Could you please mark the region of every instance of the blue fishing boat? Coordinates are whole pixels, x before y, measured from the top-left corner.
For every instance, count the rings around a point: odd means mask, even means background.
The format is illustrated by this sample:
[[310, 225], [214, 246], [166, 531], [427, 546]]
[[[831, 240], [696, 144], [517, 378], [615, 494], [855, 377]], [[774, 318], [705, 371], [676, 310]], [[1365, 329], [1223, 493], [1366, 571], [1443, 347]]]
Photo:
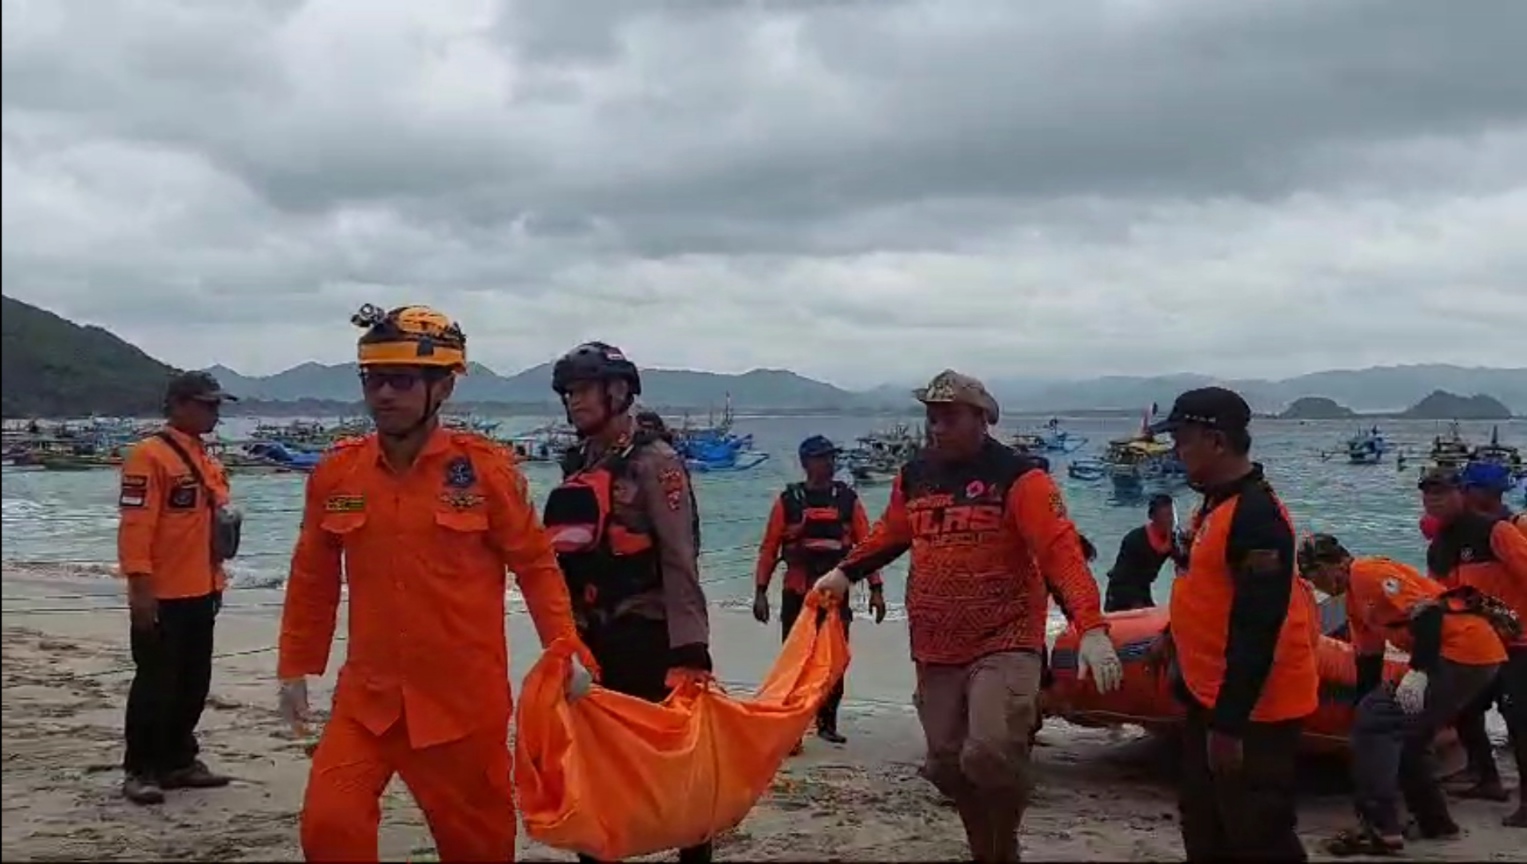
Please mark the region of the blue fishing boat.
[[1088, 443], [1088, 438], [1070, 432], [1061, 427], [1059, 418], [1052, 418], [1035, 434], [1045, 451], [1059, 453], [1073, 453]]
[[737, 472], [749, 470], [768, 460], [769, 454], [751, 449], [752, 437], [748, 436], [731, 436], [707, 440], [689, 440], [685, 442], [684, 457], [687, 466], [692, 473], [708, 473]]
[[256, 462], [279, 469], [309, 474], [316, 466], [322, 457], [321, 453], [309, 450], [288, 447], [279, 441], [264, 440], [251, 442], [244, 447], [245, 455]]
[[1349, 464], [1358, 465], [1372, 465], [1380, 463], [1385, 455], [1392, 449], [1392, 445], [1383, 435], [1376, 425], [1366, 430], [1360, 431], [1345, 442], [1345, 448]]

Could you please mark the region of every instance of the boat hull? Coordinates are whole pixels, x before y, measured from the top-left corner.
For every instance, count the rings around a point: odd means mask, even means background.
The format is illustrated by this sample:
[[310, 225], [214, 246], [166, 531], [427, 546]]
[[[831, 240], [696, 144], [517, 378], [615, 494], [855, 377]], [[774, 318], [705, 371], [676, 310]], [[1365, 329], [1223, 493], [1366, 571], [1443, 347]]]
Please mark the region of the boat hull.
[[[1146, 668], [1147, 653], [1170, 619], [1164, 607], [1107, 614], [1112, 638], [1124, 667], [1123, 686], [1110, 694], [1099, 694], [1091, 681], [1078, 681], [1075, 670], [1079, 635], [1073, 626], [1056, 639], [1051, 655], [1053, 682], [1044, 695], [1044, 712], [1080, 726], [1105, 727], [1132, 724], [1157, 733], [1171, 732], [1183, 722], [1185, 712], [1164, 675], [1158, 675]], [[1346, 754], [1354, 712], [1356, 671], [1351, 645], [1336, 638], [1321, 636], [1318, 658], [1321, 679], [1320, 704], [1317, 713], [1305, 723], [1301, 749], [1312, 754]], [[1403, 675], [1405, 663], [1392, 657], [1387, 661], [1386, 680]]]

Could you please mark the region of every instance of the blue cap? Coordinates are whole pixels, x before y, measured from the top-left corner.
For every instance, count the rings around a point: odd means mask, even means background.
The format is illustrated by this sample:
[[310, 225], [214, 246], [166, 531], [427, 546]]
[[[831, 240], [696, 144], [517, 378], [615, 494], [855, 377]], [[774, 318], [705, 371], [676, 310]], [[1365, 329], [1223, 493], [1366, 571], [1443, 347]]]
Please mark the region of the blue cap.
[[1461, 473], [1459, 480], [1462, 488], [1498, 493], [1509, 491], [1514, 486], [1510, 472], [1506, 466], [1495, 462], [1475, 461], [1469, 463]]
[[803, 460], [810, 458], [827, 457], [837, 456], [838, 449], [831, 440], [821, 435], [813, 435], [802, 441], [798, 448], [799, 458]]

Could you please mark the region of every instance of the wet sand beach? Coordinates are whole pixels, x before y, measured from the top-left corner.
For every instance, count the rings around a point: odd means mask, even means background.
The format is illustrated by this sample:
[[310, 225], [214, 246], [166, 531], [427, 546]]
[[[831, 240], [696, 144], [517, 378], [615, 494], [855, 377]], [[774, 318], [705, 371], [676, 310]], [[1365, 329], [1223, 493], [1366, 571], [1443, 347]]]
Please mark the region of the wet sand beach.
[[[118, 797], [122, 706], [130, 676], [124, 613], [116, 587], [101, 580], [6, 567], [3, 585], [3, 860], [139, 859], [300, 860], [296, 826], [308, 764], [305, 742], [290, 739], [276, 715], [273, 674], [278, 592], [234, 591], [219, 622], [213, 695], [201, 726], [204, 757], [236, 780], [224, 790], [173, 792], [161, 808], [137, 808]], [[789, 761], [765, 799], [740, 826], [716, 841], [721, 860], [959, 860], [964, 846], [955, 815], [917, 774], [921, 737], [910, 707], [911, 677], [903, 624], [856, 622], [843, 730], [851, 739], [844, 748], [809, 739], [805, 755]], [[1170, 860], [1181, 858], [1168, 758], [1156, 743], [1132, 734], [1080, 729], [1051, 720], [1037, 752], [1039, 786], [1025, 823], [1024, 852], [1028, 860]], [[1466, 834], [1451, 843], [1412, 843], [1407, 857], [1434, 860], [1521, 860], [1527, 833], [1498, 826], [1506, 805], [1455, 802], [1455, 814]], [[758, 680], [777, 649], [778, 626], [761, 627], [740, 611], [722, 609], [713, 614], [713, 642], [721, 677], [738, 689]], [[385, 800], [381, 853], [391, 860], [431, 856], [430, 836], [406, 789], [395, 782]], [[1311, 856], [1320, 858], [1318, 842], [1351, 819], [1348, 798], [1328, 778], [1312, 779], [1300, 818]], [[537, 655], [529, 621], [513, 614], [508, 621], [518, 677]], [[532, 844], [521, 837], [521, 860], [572, 860], [572, 855]], [[315, 706], [327, 705], [333, 669], [314, 695]], [[335, 647], [334, 669], [344, 655], [342, 642]]]

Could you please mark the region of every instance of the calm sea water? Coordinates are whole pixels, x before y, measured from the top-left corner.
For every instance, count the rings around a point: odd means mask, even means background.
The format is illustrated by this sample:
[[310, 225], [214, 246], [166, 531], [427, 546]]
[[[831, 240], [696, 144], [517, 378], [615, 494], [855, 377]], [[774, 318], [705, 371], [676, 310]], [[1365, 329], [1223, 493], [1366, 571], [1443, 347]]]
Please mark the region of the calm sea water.
[[[1322, 462], [1319, 452], [1333, 449], [1354, 430], [1351, 423], [1261, 421], [1254, 430], [1256, 454], [1291, 511], [1301, 532], [1319, 530], [1337, 533], [1359, 554], [1382, 554], [1419, 565], [1423, 557], [1414, 464], [1401, 473], [1392, 461], [1376, 466], [1349, 466], [1338, 458]], [[753, 564], [765, 517], [781, 486], [799, 476], [793, 448], [805, 436], [822, 433], [843, 444], [885, 423], [866, 418], [739, 418], [737, 429], [754, 435], [757, 448], [770, 452], [771, 459], [750, 472], [696, 476], [705, 545], [702, 558], [706, 589], [713, 602], [730, 604], [750, 598]], [[115, 556], [116, 472], [48, 472], [7, 470], [3, 477], [3, 531], [0, 542], [4, 560], [66, 565], [73, 572], [109, 575]], [[273, 588], [281, 585], [299, 522], [303, 480], [298, 474], [234, 477], [235, 494], [246, 513], [245, 544], [233, 569], [236, 588]], [[1051, 455], [1075, 521], [1100, 549], [1099, 575], [1107, 569], [1121, 536], [1144, 520], [1143, 500], [1115, 500], [1108, 482], [1088, 483], [1067, 478], [1063, 467], [1067, 459], [1094, 455], [1109, 439], [1130, 433], [1137, 421], [1122, 418], [1065, 420], [1065, 428], [1089, 438], [1089, 444], [1070, 457]], [[1422, 454], [1443, 425], [1429, 422], [1383, 422], [1384, 433], [1407, 451]], [[538, 500], [557, 480], [556, 467], [532, 465], [525, 468]], [[1527, 421], [1500, 424], [1501, 441], [1527, 447]], [[883, 486], [861, 489], [872, 516], [883, 506], [889, 489]], [[227, 437], [240, 438], [256, 421], [240, 418], [219, 429]], [[904, 563], [887, 574], [890, 598], [900, 599]], [[1491, 424], [1465, 424], [1464, 435], [1477, 443], [1488, 439]], [[512, 417], [503, 423], [504, 432], [532, 428], [544, 420]], [[1182, 518], [1187, 518], [1195, 499], [1185, 488], [1176, 493]], [[1042, 418], [1015, 418], [1009, 428], [1035, 426]], [[1158, 596], [1166, 597], [1168, 574], [1157, 585]]]

